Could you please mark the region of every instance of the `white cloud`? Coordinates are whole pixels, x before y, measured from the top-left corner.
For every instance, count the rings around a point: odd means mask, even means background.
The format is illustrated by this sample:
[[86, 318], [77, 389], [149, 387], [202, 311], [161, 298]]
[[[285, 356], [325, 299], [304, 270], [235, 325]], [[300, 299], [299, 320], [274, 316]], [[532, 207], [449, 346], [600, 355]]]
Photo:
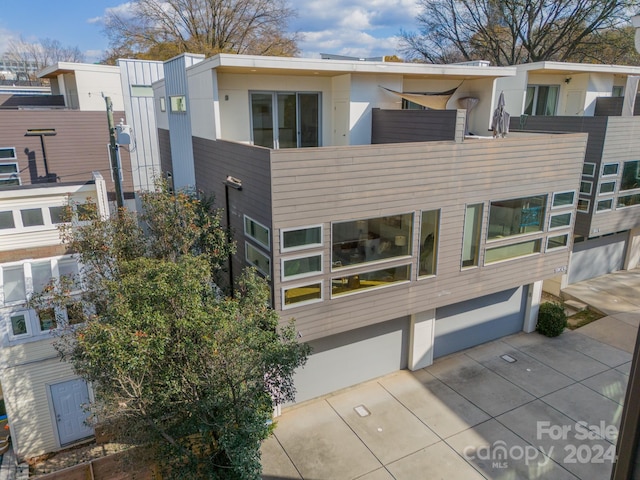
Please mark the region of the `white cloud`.
[[15, 34], [15, 33], [8, 30], [0, 27], [0, 55], [6, 52], [8, 48], [11, 41], [19, 39], [19, 34]]
[[298, 0], [295, 5], [299, 16], [292, 20], [290, 26], [293, 30], [301, 32], [305, 38], [299, 44], [304, 56], [318, 56], [319, 52], [362, 57], [370, 57], [396, 54], [398, 47], [398, 37], [400, 30], [415, 30], [415, 18], [419, 10], [416, 0]]
[[103, 15], [94, 17], [87, 19], [87, 23], [94, 24], [100, 24], [104, 22], [106, 15], [110, 13], [114, 13], [122, 16], [126, 18], [134, 15], [134, 11], [135, 7], [134, 2], [126, 2], [113, 7], [106, 8]]
[[92, 49], [90, 50], [85, 50], [83, 53], [85, 57], [85, 62], [88, 63], [95, 63], [99, 61], [103, 58], [105, 52], [102, 50]]

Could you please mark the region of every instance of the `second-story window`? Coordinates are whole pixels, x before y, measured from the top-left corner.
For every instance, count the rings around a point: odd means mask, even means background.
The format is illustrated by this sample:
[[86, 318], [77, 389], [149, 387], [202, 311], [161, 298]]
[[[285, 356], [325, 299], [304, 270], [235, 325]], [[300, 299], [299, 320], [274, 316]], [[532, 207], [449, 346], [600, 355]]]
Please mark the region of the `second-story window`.
[[250, 94], [252, 138], [254, 144], [270, 148], [289, 148], [312, 147], [320, 146], [320, 93], [288, 92], [253, 92]]
[[555, 85], [528, 85], [526, 92], [524, 114], [542, 116], [551, 116], [556, 115], [558, 100], [559, 86]]

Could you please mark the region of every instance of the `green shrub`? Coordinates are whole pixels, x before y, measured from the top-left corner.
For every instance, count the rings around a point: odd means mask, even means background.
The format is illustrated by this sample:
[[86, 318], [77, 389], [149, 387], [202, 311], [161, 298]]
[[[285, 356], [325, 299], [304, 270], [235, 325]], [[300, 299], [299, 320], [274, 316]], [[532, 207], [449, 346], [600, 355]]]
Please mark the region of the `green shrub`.
[[558, 304], [549, 302], [540, 304], [537, 323], [537, 331], [546, 336], [553, 337], [560, 335], [567, 325], [567, 316], [562, 306]]

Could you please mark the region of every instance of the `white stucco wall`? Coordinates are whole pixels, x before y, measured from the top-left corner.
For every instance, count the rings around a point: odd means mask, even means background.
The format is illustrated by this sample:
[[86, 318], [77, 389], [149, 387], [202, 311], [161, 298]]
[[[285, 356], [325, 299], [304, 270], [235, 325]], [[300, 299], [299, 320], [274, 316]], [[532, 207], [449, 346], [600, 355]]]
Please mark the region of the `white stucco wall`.
[[85, 111], [106, 111], [106, 104], [102, 95], [110, 97], [115, 111], [125, 111], [119, 68], [114, 71], [79, 71], [74, 72], [80, 110]]
[[190, 98], [190, 109], [189, 113], [191, 118], [192, 132], [193, 136], [212, 140], [216, 140], [220, 134], [219, 127], [220, 122], [216, 120], [216, 110], [219, 109], [219, 102], [217, 80], [217, 74], [215, 70], [209, 69], [202, 71], [196, 70], [187, 72], [188, 89]]

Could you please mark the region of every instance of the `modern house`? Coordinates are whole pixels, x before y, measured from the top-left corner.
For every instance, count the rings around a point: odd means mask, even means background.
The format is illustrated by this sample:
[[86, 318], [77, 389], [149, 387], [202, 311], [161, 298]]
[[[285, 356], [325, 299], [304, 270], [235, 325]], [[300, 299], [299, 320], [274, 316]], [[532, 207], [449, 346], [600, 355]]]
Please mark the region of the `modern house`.
[[[235, 272], [250, 264], [271, 281], [273, 305], [284, 323], [294, 317], [301, 339], [310, 343], [314, 352], [305, 367], [295, 374], [299, 401], [400, 369], [424, 367], [440, 356], [516, 332], [533, 330], [543, 281], [568, 270], [587, 138], [585, 133], [523, 133], [495, 139], [481, 134], [489, 130], [499, 77], [516, 77], [517, 69], [475, 65], [426, 65], [357, 61], [259, 57], [222, 54], [206, 59], [188, 54], [166, 61], [164, 79], [153, 84], [158, 104], [158, 126], [163, 168], [171, 173], [176, 187], [197, 188], [216, 195], [218, 206], [226, 208], [238, 247], [231, 269]], [[443, 110], [420, 110], [421, 105], [437, 106]]]
[[640, 126], [640, 103], [637, 96], [637, 79], [640, 74], [640, 67], [562, 63], [556, 62], [539, 62], [517, 66], [517, 76], [497, 80], [497, 91], [504, 91], [507, 111], [511, 114], [511, 130], [535, 132], [587, 132], [589, 137], [581, 179], [574, 232], [574, 244], [568, 272], [556, 280], [556, 288], [615, 271], [637, 267], [640, 260]]
[[[52, 94], [62, 96], [66, 109], [85, 112], [89, 111], [106, 113], [105, 97], [110, 97], [113, 104], [115, 125], [126, 124], [125, 132], [130, 136], [130, 143], [120, 145], [119, 150], [125, 152], [131, 161], [122, 161], [123, 170], [130, 172], [134, 192], [153, 188], [155, 176], [160, 175], [159, 152], [154, 110], [152, 83], [162, 78], [163, 74], [162, 62], [155, 61], [122, 59], [118, 61], [118, 66], [112, 66], [64, 62], [60, 62], [39, 72], [39, 77], [50, 79]], [[133, 199], [131, 194], [126, 198]]]
[[[82, 405], [89, 400], [90, 391], [85, 382], [73, 373], [70, 364], [60, 361], [53, 346], [54, 337], [53, 332], [64, 324], [72, 325], [77, 321], [74, 312], [80, 304], [70, 304], [61, 312], [48, 307], [39, 311], [29, 307], [26, 302], [34, 294], [41, 293], [53, 277], [76, 276], [79, 272], [78, 261], [61, 244], [57, 227], [62, 221], [62, 210], [70, 203], [77, 215], [89, 214], [108, 215], [106, 183], [99, 172], [83, 176], [78, 175], [71, 181], [0, 187], [0, 380], [11, 432], [13, 448], [17, 458], [22, 459], [60, 449], [93, 435], [93, 429], [84, 424], [86, 413]], [[15, 147], [0, 148], [2, 159], [0, 169], [11, 155], [17, 160]]]

